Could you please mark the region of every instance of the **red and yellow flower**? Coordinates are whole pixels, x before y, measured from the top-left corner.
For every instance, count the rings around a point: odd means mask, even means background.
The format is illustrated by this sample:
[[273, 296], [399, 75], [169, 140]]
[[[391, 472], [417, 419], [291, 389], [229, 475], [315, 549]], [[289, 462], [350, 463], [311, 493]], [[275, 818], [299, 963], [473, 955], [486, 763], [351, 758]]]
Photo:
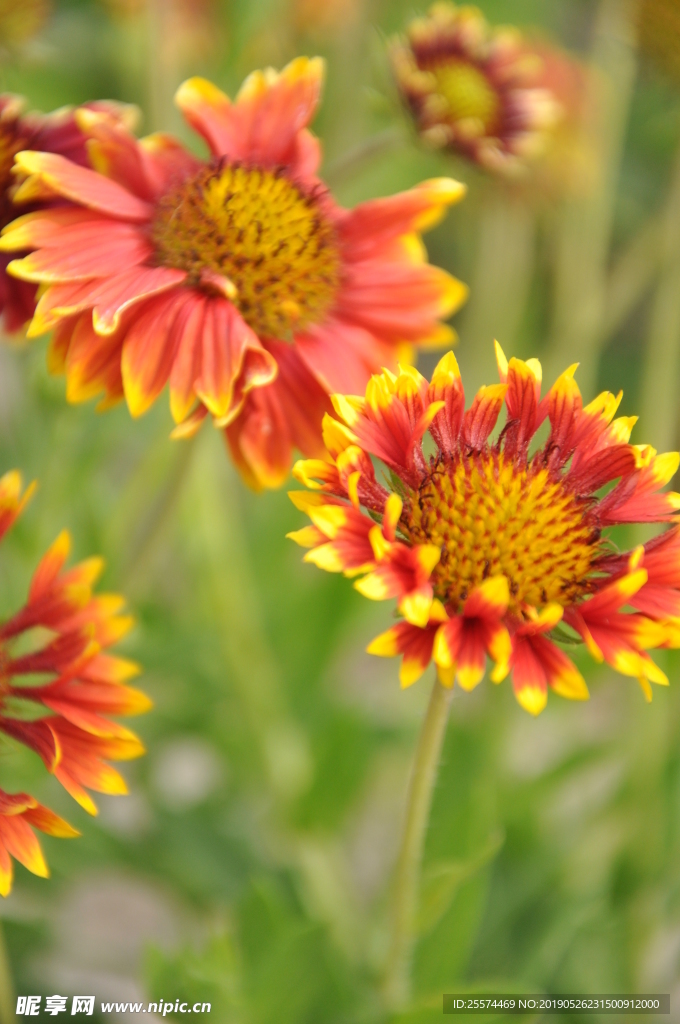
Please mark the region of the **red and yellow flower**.
[[408, 27], [405, 39], [394, 41], [391, 50], [392, 64], [397, 86], [415, 121], [419, 135], [430, 145], [455, 151], [474, 161], [490, 172], [514, 176], [526, 170], [529, 163], [544, 151], [550, 131], [560, 111], [554, 97], [541, 81], [542, 63], [540, 57], [528, 49], [520, 33], [512, 28], [491, 28], [479, 8], [447, 2], [434, 3], [427, 15], [413, 20]]
[[[102, 559], [90, 558], [69, 569], [65, 568], [71, 540], [63, 531], [45, 555], [34, 573], [25, 605], [0, 626], [0, 733], [33, 749], [64, 787], [90, 814], [98, 811], [87, 789], [113, 794], [126, 793], [125, 780], [108, 762], [140, 756], [145, 751], [137, 735], [109, 717], [144, 713], [150, 706], [149, 698], [126, 682], [140, 671], [135, 663], [106, 651], [131, 629], [132, 619], [123, 613], [124, 599], [112, 594], [93, 594], [93, 587], [103, 567]], [[53, 835], [69, 836], [78, 834], [65, 822], [25, 794], [10, 795], [0, 790], [0, 893], [6, 896], [12, 881], [10, 853], [35, 873], [46, 876], [47, 869], [30, 824]], [[22, 493], [21, 476], [15, 471], [0, 478], [0, 539], [18, 516], [33, 488]]]
[[[14, 206], [16, 182], [12, 169], [16, 153], [28, 149], [59, 154], [82, 166], [88, 165], [86, 138], [78, 126], [72, 109], [65, 108], [44, 116], [33, 112], [24, 112], [25, 100], [13, 94], [0, 94], [0, 228], [4, 227], [27, 208]], [[7, 267], [13, 256], [0, 251], [0, 313], [5, 331], [11, 334], [20, 330], [34, 316], [37, 285], [7, 274]], [[101, 117], [133, 123], [134, 109], [111, 103], [94, 103], [87, 106]]]
[[204, 79], [191, 79], [178, 90], [177, 102], [188, 121], [209, 143], [211, 159], [200, 161], [167, 134], [140, 139], [93, 111], [78, 111], [78, 121], [92, 139], [89, 145], [94, 169], [81, 168], [59, 155], [27, 151], [16, 155], [17, 201], [59, 197], [60, 205], [21, 217], [5, 230], [2, 250], [34, 250], [9, 264], [11, 274], [43, 286], [29, 336], [55, 328], [49, 355], [51, 369], [67, 374], [67, 397], [76, 402], [103, 393], [105, 405], [124, 397], [134, 417], [145, 412], [169, 383], [171, 412], [182, 433], [191, 432], [208, 412], [225, 431], [238, 468], [256, 485], [278, 486], [288, 472], [294, 447], [309, 455], [321, 453], [320, 425], [330, 391], [362, 389], [371, 372], [396, 364], [397, 355], [412, 343], [441, 342], [452, 334], [441, 322], [465, 300], [466, 288], [445, 272], [428, 264], [418, 233], [439, 220], [447, 206], [462, 197], [464, 187], [448, 178], [429, 181], [403, 194], [367, 202], [350, 211], [339, 208], [317, 175], [321, 148], [307, 128], [319, 100], [323, 62], [300, 57], [280, 72], [256, 72], [247, 79], [234, 102]]
[[[458, 366], [451, 352], [440, 361], [429, 383], [412, 367], [372, 377], [363, 397], [333, 395], [336, 416], [323, 420], [327, 459], [298, 461], [293, 473], [309, 490], [290, 494], [295, 504], [309, 515], [312, 524], [290, 536], [309, 550], [304, 559], [325, 569], [359, 577], [353, 585], [367, 597], [378, 600], [396, 598], [401, 620], [369, 645], [371, 654], [402, 655], [401, 682], [405, 687], [416, 681], [434, 659], [442, 684], [470, 690], [482, 680], [489, 657], [495, 683], [510, 675], [518, 702], [535, 715], [546, 705], [548, 687], [572, 700], [589, 697], [584, 678], [559, 643], [583, 641], [594, 658], [639, 681], [648, 700], [652, 683], [668, 684], [665, 676], [646, 651], [680, 644], [680, 528], [673, 525], [653, 541], [628, 553], [615, 553], [608, 533], [614, 525], [634, 523], [674, 523], [680, 506], [680, 494], [661, 491], [677, 470], [680, 456], [628, 443], [635, 417], [614, 418], [621, 397], [605, 392], [584, 408], [572, 365], [541, 399], [541, 367], [537, 360], [507, 360], [496, 346], [501, 383], [481, 388], [467, 410]], [[536, 433], [547, 418], [548, 440], [534, 451]], [[386, 466], [385, 483], [375, 476], [374, 459]], [[504, 407], [505, 424], [495, 430]]]

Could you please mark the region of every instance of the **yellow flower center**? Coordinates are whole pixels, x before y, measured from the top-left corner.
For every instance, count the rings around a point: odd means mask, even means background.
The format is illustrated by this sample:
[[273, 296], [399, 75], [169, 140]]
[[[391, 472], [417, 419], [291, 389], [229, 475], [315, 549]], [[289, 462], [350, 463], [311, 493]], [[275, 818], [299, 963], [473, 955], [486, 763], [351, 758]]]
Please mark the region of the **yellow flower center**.
[[439, 599], [459, 610], [472, 589], [490, 577], [503, 574], [509, 582], [512, 610], [518, 611], [523, 603], [539, 606], [552, 602], [568, 605], [588, 590], [594, 560], [600, 552], [599, 533], [582, 504], [559, 480], [551, 479], [547, 470], [518, 469], [501, 454], [489, 453], [436, 464], [426, 481], [405, 502], [400, 527], [407, 538], [415, 543], [431, 543], [441, 547], [441, 559], [433, 573], [434, 589]]
[[444, 97], [448, 106], [448, 115], [451, 121], [455, 122], [465, 119], [474, 119], [482, 123], [485, 134], [489, 134], [493, 130], [499, 113], [499, 102], [497, 94], [482, 71], [467, 61], [458, 59], [451, 59], [430, 69], [436, 80], [438, 92]]
[[190, 284], [199, 285], [206, 270], [228, 279], [228, 289], [245, 320], [259, 336], [282, 339], [312, 324], [320, 322], [334, 301], [340, 278], [340, 260], [335, 229], [320, 205], [320, 192], [305, 192], [279, 170], [267, 170], [236, 164], [204, 167], [197, 175], [176, 187], [160, 201], [152, 231], [159, 264], [188, 271]]

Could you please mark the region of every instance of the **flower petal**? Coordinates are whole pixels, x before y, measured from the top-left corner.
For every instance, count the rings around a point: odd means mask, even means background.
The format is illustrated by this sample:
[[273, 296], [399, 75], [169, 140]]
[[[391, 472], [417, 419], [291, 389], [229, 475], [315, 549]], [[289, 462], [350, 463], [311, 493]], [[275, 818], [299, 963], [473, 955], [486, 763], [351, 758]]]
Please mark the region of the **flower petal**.
[[31, 178], [36, 177], [57, 195], [86, 207], [122, 220], [137, 222], [147, 222], [152, 215], [152, 208], [120, 185], [91, 169], [79, 166], [59, 154], [31, 151], [22, 151], [15, 156], [15, 167], [24, 175]]
[[318, 58], [311, 59], [300, 57], [290, 63], [278, 74], [271, 70], [254, 72], [246, 79], [234, 103], [223, 93], [204, 79], [194, 78], [184, 83], [177, 92], [175, 100], [189, 123], [205, 138], [215, 155], [267, 166], [288, 166], [298, 157], [297, 136], [310, 122], [318, 104], [323, 76], [323, 62]]

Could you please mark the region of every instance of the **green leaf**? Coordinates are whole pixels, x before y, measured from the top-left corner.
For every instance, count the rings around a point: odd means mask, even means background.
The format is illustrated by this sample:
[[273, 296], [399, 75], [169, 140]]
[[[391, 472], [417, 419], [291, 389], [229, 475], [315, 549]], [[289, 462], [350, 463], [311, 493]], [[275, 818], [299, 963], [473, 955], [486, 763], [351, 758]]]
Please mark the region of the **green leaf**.
[[423, 935], [432, 930], [448, 909], [461, 884], [469, 879], [496, 857], [502, 846], [505, 838], [501, 830], [492, 834], [486, 844], [473, 856], [464, 860], [441, 861], [431, 865], [425, 870], [421, 884], [420, 903], [417, 926], [419, 934]]
[[[148, 951], [146, 961], [146, 973], [150, 999], [171, 991], [174, 997], [192, 1005], [196, 1002], [210, 1002], [211, 1012], [224, 1024], [240, 1024], [243, 1020], [243, 1007], [237, 957], [231, 939], [225, 934], [212, 939], [204, 949], [198, 952], [187, 948], [171, 956], [154, 947]], [[173, 1015], [169, 1019], [180, 1019]]]

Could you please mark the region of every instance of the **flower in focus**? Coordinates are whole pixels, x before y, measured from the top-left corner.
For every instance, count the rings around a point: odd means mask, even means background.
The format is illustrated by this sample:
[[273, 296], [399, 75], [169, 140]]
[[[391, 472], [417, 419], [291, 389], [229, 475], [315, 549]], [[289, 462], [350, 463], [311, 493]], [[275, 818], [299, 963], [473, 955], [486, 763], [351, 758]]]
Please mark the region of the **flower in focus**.
[[642, 51], [676, 80], [680, 79], [680, 9], [674, 0], [642, 0], [639, 6], [639, 40]]
[[[28, 148], [61, 155], [78, 164], [87, 165], [86, 138], [76, 124], [73, 109], [65, 108], [44, 116], [33, 112], [25, 113], [23, 98], [10, 94], [0, 94], [0, 228], [4, 227], [23, 211], [13, 205], [17, 182], [11, 172], [15, 156], [20, 151]], [[16, 278], [7, 274], [7, 265], [13, 257], [0, 251], [0, 313], [3, 317], [4, 330], [10, 334], [18, 331], [33, 317], [36, 301], [36, 285]], [[133, 116], [133, 108], [111, 103], [92, 103], [89, 108], [97, 111], [101, 117], [131, 121]]]
[[[326, 416], [323, 426], [328, 458], [298, 462], [293, 474], [310, 489], [290, 496], [310, 517], [312, 524], [290, 536], [309, 551], [304, 558], [327, 570], [358, 577], [354, 587], [371, 600], [397, 598], [401, 620], [367, 648], [372, 654], [402, 655], [401, 682], [406, 687], [418, 679], [433, 658], [443, 685], [472, 689], [484, 678], [487, 656], [494, 664], [491, 678], [497, 683], [510, 673], [518, 702], [534, 715], [545, 707], [548, 687], [571, 699], [586, 699], [589, 693], [582, 675], [558, 643], [583, 641], [594, 659], [638, 680], [648, 700], [652, 684], [669, 682], [646, 650], [680, 644], [680, 528], [674, 526], [634, 552], [619, 553], [607, 536], [613, 526], [632, 523], [673, 523], [680, 508], [680, 494], [660, 491], [677, 470], [680, 456], [628, 443], [635, 417], [614, 418], [621, 397], [605, 392], [584, 408], [571, 366], [541, 400], [541, 368], [538, 361], [507, 360], [496, 347], [501, 383], [480, 388], [467, 412], [457, 362], [450, 352], [440, 361], [429, 383], [414, 368], [372, 377], [363, 396], [332, 396], [337, 418]], [[548, 419], [548, 439], [530, 455], [537, 430]], [[375, 476], [373, 458], [388, 469], [384, 484]], [[425, 456], [422, 439], [429, 430], [435, 454]], [[506, 417], [502, 430], [491, 438], [504, 405]]]
[[363, 389], [370, 373], [395, 361], [412, 344], [444, 342], [453, 333], [440, 322], [465, 301], [465, 286], [428, 262], [418, 233], [440, 220], [446, 207], [463, 196], [463, 186], [449, 179], [430, 180], [405, 193], [364, 203], [349, 211], [339, 207], [316, 175], [321, 147], [306, 127], [317, 109], [323, 62], [300, 57], [280, 72], [256, 72], [247, 79], [234, 103], [204, 79], [191, 79], [178, 90], [177, 101], [187, 120], [208, 142], [212, 158], [201, 162], [167, 134], [139, 139], [94, 111], [78, 110], [77, 120], [93, 139], [89, 146], [95, 170], [82, 168], [58, 155], [26, 151], [16, 155], [16, 169], [22, 178], [15, 199], [61, 197], [61, 205], [22, 216], [4, 231], [3, 250], [35, 250], [10, 264], [12, 275], [44, 286], [29, 336], [55, 328], [49, 355], [51, 369], [67, 374], [67, 398], [78, 402], [103, 392], [105, 406], [124, 396], [134, 417], [146, 411], [169, 382], [171, 412], [182, 433], [191, 432], [209, 412], [227, 436], [236, 464], [254, 485], [277, 486], [287, 476], [294, 446], [309, 456], [323, 451], [319, 429], [330, 391]]
[[[92, 588], [104, 565], [100, 558], [91, 558], [69, 569], [64, 568], [70, 545], [68, 534], [63, 532], [44, 556], [32, 579], [26, 604], [0, 626], [0, 733], [33, 749], [65, 788], [89, 813], [96, 814], [96, 807], [87, 789], [112, 794], [126, 793], [124, 778], [106, 762], [140, 756], [145, 750], [135, 734], [109, 717], [139, 714], [151, 707], [147, 696], [126, 684], [139, 671], [135, 663], [106, 652], [128, 631], [133, 621], [122, 613], [123, 598], [110, 594], [93, 595]], [[11, 854], [34, 873], [47, 876], [47, 868], [30, 825], [58, 837], [78, 834], [66, 822], [25, 794], [8, 794], [0, 790], [0, 894], [8, 894], [12, 879]], [[0, 478], [0, 539], [17, 518], [33, 489], [22, 492], [21, 476], [15, 471]]]
[[526, 170], [527, 164], [543, 152], [559, 109], [553, 96], [540, 82], [542, 64], [538, 55], [528, 50], [520, 34], [512, 28], [491, 28], [478, 8], [442, 2], [433, 5], [427, 15], [416, 19], [408, 26], [406, 40], [396, 40], [391, 47], [392, 65], [398, 88], [410, 110], [422, 139], [436, 148], [447, 148], [465, 156], [489, 171], [505, 175], [516, 175]]

